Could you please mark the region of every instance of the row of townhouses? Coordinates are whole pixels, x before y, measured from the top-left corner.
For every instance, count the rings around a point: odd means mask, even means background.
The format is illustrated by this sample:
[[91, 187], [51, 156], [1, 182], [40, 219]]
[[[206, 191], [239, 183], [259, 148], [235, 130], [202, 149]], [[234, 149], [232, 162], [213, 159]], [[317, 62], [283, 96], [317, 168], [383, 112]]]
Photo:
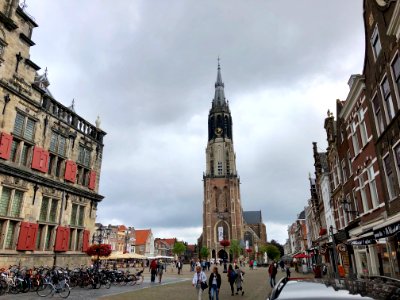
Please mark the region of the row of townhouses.
[[289, 240], [285, 250], [292, 254], [305, 253], [313, 263], [328, 264], [337, 275], [337, 264], [343, 265], [347, 277], [359, 277], [363, 275], [381, 275], [399, 278], [400, 274], [400, 44], [400, 1], [387, 1], [363, 0], [363, 13], [365, 32], [365, 44], [364, 63], [362, 74], [352, 75], [348, 82], [350, 90], [345, 100], [336, 100], [336, 115], [328, 111], [324, 124], [328, 143], [326, 151], [319, 151], [318, 143], [313, 143], [313, 151], [315, 176], [310, 176], [310, 198], [304, 210], [293, 225], [289, 227]]
[[[180, 242], [177, 238], [154, 238], [153, 234], [151, 229], [136, 229], [133, 227], [128, 227], [124, 225], [112, 225], [104, 226], [100, 223], [96, 223], [96, 232], [99, 232], [100, 228], [103, 233], [102, 243], [111, 245], [112, 253], [136, 253], [146, 257], [166, 256], [176, 258], [173, 250], [175, 243]], [[181, 255], [186, 259], [195, 258], [197, 249], [196, 245], [192, 245], [182, 242], [186, 247], [186, 251]], [[92, 242], [96, 243], [96, 234]]]

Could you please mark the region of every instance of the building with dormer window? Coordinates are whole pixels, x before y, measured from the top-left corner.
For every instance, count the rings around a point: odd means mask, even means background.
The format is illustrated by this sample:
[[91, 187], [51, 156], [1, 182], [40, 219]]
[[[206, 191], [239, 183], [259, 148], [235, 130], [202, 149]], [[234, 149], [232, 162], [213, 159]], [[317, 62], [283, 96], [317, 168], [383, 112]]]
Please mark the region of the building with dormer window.
[[90, 259], [84, 252], [90, 243], [96, 217], [97, 205], [104, 197], [98, 193], [105, 132], [99, 128], [99, 122], [93, 125], [77, 114], [72, 107], [65, 106], [53, 97], [49, 90], [50, 83], [47, 72], [40, 72], [41, 68], [31, 60], [30, 47], [34, 46], [32, 31], [38, 26], [35, 20], [20, 7], [17, 0], [1, 1], [0, 9], [0, 183], [0, 266], [19, 264], [24, 266], [43, 265], [72, 265], [87, 264]]

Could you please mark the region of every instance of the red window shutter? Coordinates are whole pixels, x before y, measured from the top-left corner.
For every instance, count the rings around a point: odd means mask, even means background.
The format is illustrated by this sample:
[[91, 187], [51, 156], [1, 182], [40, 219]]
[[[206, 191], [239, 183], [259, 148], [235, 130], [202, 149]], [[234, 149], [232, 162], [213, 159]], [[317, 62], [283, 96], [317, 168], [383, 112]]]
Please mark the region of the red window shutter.
[[63, 246], [64, 228], [65, 227], [59, 226], [58, 226], [56, 230], [56, 236], [54, 248], [54, 251], [64, 251], [62, 247]]
[[94, 190], [96, 185], [96, 174], [97, 176], [96, 172], [92, 170], [91, 172], [90, 170], [89, 177], [89, 186], [88, 184], [89, 189], [90, 189]]
[[84, 230], [83, 232], [82, 249], [83, 252], [86, 252], [89, 246], [89, 242], [90, 232], [89, 230]]
[[28, 235], [28, 241], [27, 250], [31, 250], [31, 251], [35, 250], [36, 241], [39, 225], [40, 224], [34, 223], [30, 223], [30, 227]]
[[76, 180], [77, 166], [75, 162], [71, 161], [66, 161], [65, 172], [65, 177], [64, 175], [65, 180], [72, 182], [75, 182]]
[[12, 135], [5, 133], [1, 133], [0, 142], [0, 158], [2, 158], [6, 160], [10, 158], [11, 150], [12, 143], [13, 139]]
[[41, 148], [35, 146], [33, 152], [32, 163], [31, 167], [41, 172], [46, 173], [48, 169], [49, 157], [49, 152]]
[[32, 169], [36, 169], [36, 170], [40, 169], [40, 159], [42, 151], [42, 149], [37, 147], [34, 147], [32, 160], [32, 164], [31, 165]]
[[44, 173], [46, 173], [48, 169], [49, 159], [49, 152], [45, 150], [42, 150], [41, 156], [40, 159], [40, 171]]
[[69, 245], [70, 232], [70, 228], [68, 228], [64, 227], [64, 231], [62, 244], [62, 248], [63, 250], [61, 251], [68, 251]]
[[21, 222], [20, 229], [17, 246], [17, 250], [27, 250], [27, 245], [28, 235], [29, 229], [30, 227], [28, 222]]

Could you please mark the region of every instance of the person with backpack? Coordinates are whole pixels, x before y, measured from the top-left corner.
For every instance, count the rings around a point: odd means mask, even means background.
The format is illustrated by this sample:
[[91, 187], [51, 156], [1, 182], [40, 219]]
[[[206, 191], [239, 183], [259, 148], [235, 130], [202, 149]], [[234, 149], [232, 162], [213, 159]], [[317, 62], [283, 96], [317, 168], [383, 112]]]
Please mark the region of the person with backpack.
[[270, 278], [270, 284], [272, 288], [274, 287], [276, 283], [276, 279], [277, 269], [277, 265], [275, 261], [274, 262], [270, 264], [268, 271]]
[[231, 295], [234, 296], [234, 285], [237, 277], [237, 273], [233, 270], [232, 264], [230, 264], [228, 268], [227, 277], [228, 277], [228, 281], [230, 285], [231, 291]]
[[158, 265], [156, 260], [155, 259], [153, 260], [152, 261], [150, 265], [150, 269], [149, 267], [151, 274], [151, 282], [155, 282], [155, 279], [157, 272]]
[[241, 292], [242, 297], [244, 295], [243, 284], [243, 277], [245, 273], [245, 272], [240, 269], [238, 265], [235, 266], [236, 278], [236, 291], [237, 296], [240, 290]]
[[162, 261], [163, 260], [159, 260], [157, 267], [157, 272], [159, 280], [159, 283], [161, 283], [162, 278], [164, 270], [164, 265]]
[[196, 271], [194, 275], [192, 280], [192, 284], [196, 289], [196, 295], [197, 293], [198, 300], [200, 300], [202, 299], [203, 289], [202, 285], [207, 283], [207, 279], [206, 274], [202, 271], [200, 266], [196, 266]]

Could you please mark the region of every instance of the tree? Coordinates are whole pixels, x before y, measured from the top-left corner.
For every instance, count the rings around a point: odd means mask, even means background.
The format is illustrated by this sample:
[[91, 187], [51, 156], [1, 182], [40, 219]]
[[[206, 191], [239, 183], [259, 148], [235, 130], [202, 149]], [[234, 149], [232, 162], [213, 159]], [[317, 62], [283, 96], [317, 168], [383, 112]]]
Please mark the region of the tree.
[[274, 240], [271, 240], [270, 244], [274, 245], [275, 246], [279, 249], [280, 255], [280, 257], [284, 256], [284, 248], [281, 244]]
[[184, 243], [180, 242], [176, 242], [174, 245], [173, 249], [172, 250], [173, 253], [179, 256], [186, 251], [186, 247]]
[[268, 257], [273, 260], [278, 260], [281, 256], [280, 257], [280, 252], [278, 248], [274, 245], [271, 244], [267, 244], [265, 249]]
[[240, 242], [237, 240], [232, 240], [230, 246], [230, 250], [232, 254], [234, 259], [238, 257], [240, 255], [242, 248], [240, 245]]
[[203, 246], [200, 251], [200, 257], [203, 258], [208, 258], [208, 257], [210, 253], [208, 248], [204, 246]]

